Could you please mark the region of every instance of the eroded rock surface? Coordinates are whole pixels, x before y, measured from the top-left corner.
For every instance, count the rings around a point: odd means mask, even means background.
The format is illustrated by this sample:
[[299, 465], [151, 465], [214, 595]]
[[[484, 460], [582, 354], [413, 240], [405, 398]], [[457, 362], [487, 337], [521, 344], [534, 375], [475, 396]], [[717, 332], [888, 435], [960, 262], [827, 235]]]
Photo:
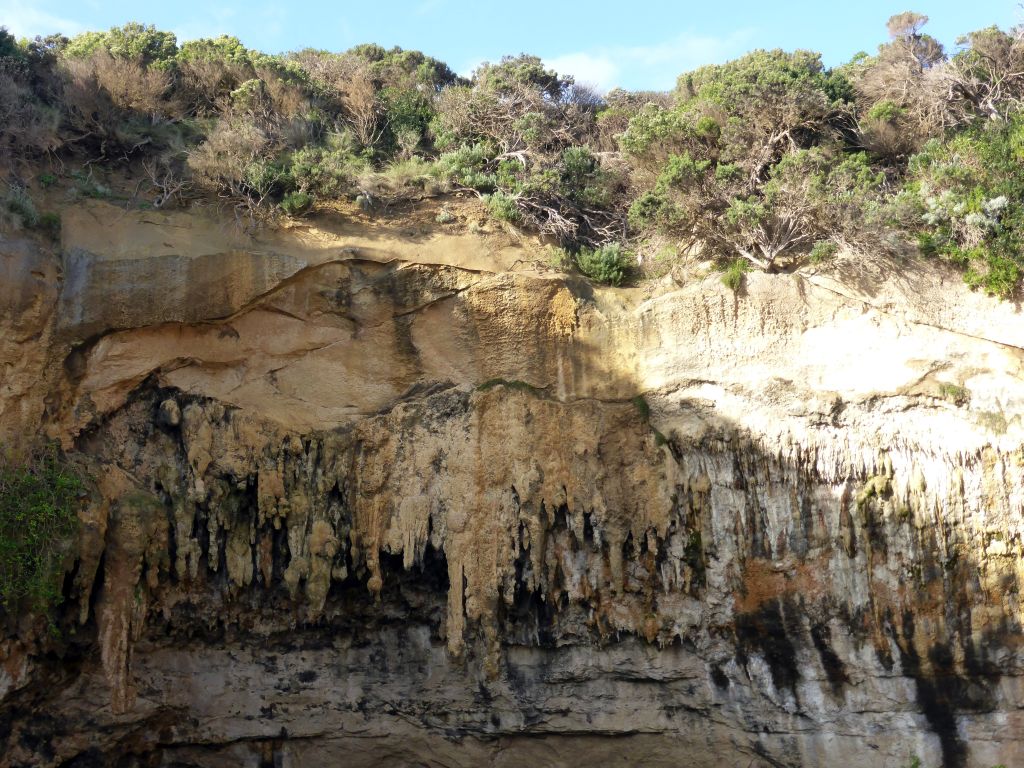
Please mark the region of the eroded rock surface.
[[58, 439], [93, 479], [54, 635], [36, 620], [7, 616], [0, 654], [2, 765], [570, 765], [905, 766], [916, 755], [927, 765], [968, 768], [1024, 762], [1024, 650], [1021, 646], [1024, 509], [1024, 320], [1014, 308], [972, 294], [932, 264], [915, 265], [912, 280], [892, 277], [890, 264], [841, 262], [825, 275], [750, 276], [738, 297], [711, 278], [647, 289], [606, 290], [539, 268], [534, 245], [466, 234], [439, 236], [350, 223], [248, 237], [195, 214], [124, 214], [94, 205], [71, 213], [59, 255], [31, 242], [3, 243], [0, 435], [39, 432]]

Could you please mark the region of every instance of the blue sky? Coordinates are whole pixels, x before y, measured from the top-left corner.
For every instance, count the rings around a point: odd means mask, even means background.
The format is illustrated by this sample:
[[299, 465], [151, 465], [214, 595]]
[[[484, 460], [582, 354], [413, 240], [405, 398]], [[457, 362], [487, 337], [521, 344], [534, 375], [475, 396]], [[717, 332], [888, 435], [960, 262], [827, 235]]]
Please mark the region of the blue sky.
[[246, 45], [271, 53], [306, 47], [342, 50], [364, 41], [420, 49], [467, 75], [479, 62], [521, 52], [537, 54], [555, 68], [601, 88], [670, 89], [679, 73], [707, 63], [719, 63], [755, 48], [808, 48], [822, 52], [828, 65], [841, 63], [860, 50], [873, 51], [885, 38], [885, 20], [908, 7], [931, 18], [926, 30], [951, 48], [958, 34], [996, 24], [1005, 28], [1024, 21], [1024, 12], [1015, 0], [863, 0], [858, 5], [824, 0], [785, 2], [755, 0], [620, 0], [616, 2], [561, 2], [537, 0], [352, 0], [285, 2], [206, 0], [182, 0], [142, 3], [135, 0], [0, 0], [0, 23], [19, 37], [58, 31], [69, 35], [88, 29], [105, 29], [134, 19], [176, 32], [180, 40], [226, 33], [237, 35]]

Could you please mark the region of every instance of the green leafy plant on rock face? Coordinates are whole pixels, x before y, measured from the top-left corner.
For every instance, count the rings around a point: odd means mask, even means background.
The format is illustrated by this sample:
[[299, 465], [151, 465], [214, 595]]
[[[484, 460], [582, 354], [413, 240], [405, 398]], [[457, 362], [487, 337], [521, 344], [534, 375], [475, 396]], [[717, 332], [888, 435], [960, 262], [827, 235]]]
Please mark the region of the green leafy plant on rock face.
[[723, 270], [721, 278], [723, 284], [735, 293], [738, 293], [743, 284], [745, 274], [751, 270], [748, 262], [741, 258], [737, 258], [730, 262], [727, 267]]
[[52, 212], [48, 212], [41, 215], [36, 228], [44, 233], [54, 240], [59, 240], [60, 238], [62, 224], [59, 214]]
[[970, 402], [971, 394], [967, 388], [948, 382], [944, 382], [940, 384], [939, 391], [941, 398], [959, 407], [962, 407]]
[[60, 602], [61, 596], [60, 572], [66, 546], [77, 527], [76, 505], [83, 490], [82, 480], [54, 449], [48, 449], [20, 462], [0, 458], [0, 601], [8, 612], [24, 599], [32, 610], [45, 610]]
[[304, 192], [293, 192], [285, 195], [280, 202], [281, 209], [289, 216], [294, 217], [298, 217], [303, 215], [309, 211], [313, 204], [314, 200], [313, 196]]
[[4, 199], [7, 211], [21, 227], [35, 227], [39, 221], [39, 214], [32, 199], [23, 187], [16, 185], [10, 185]]
[[1021, 169], [1024, 158], [1024, 119], [1018, 116], [1009, 120], [969, 129], [945, 141], [933, 140], [909, 161], [909, 179], [894, 206], [908, 228], [916, 228], [918, 244], [923, 255], [944, 257], [964, 268], [966, 283], [1002, 298], [1009, 298], [1018, 290], [1024, 270], [1024, 207], [1020, 203], [1024, 189], [1024, 174]]
[[577, 265], [581, 273], [595, 281], [615, 286], [620, 285], [635, 265], [632, 255], [617, 243], [611, 243], [595, 249], [582, 248], [576, 257]]
[[521, 215], [515, 197], [507, 194], [499, 190], [484, 198], [488, 211], [497, 219], [511, 223], [516, 223], [520, 221]]

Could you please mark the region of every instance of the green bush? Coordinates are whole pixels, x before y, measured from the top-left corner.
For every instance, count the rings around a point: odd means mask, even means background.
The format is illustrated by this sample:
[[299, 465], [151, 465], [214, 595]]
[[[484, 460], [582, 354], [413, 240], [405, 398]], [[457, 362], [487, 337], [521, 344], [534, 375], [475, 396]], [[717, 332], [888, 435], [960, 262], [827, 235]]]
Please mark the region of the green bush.
[[810, 262], [814, 264], [818, 264], [832, 259], [838, 253], [839, 249], [838, 245], [834, 242], [822, 240], [815, 242], [810, 252], [809, 257]]
[[443, 181], [482, 191], [490, 191], [496, 188], [496, 176], [487, 170], [490, 161], [494, 154], [494, 150], [486, 144], [479, 143], [473, 145], [463, 146], [453, 151], [442, 154], [436, 163], [434, 172]]
[[18, 59], [22, 58], [24, 54], [15, 37], [9, 33], [5, 27], [0, 27], [0, 58], [13, 58]]
[[6, 207], [9, 213], [13, 214], [21, 226], [32, 228], [39, 224], [39, 215], [33, 201], [24, 188], [16, 185], [11, 185], [8, 189], [6, 196]]
[[284, 195], [279, 205], [281, 209], [288, 215], [294, 217], [298, 217], [303, 215], [309, 211], [314, 201], [313, 196], [305, 192], [292, 192]]
[[61, 232], [61, 219], [59, 214], [52, 212], [48, 212], [41, 215], [36, 226], [38, 230], [49, 236], [52, 240], [59, 240]]
[[966, 405], [970, 402], [971, 394], [969, 390], [962, 386], [947, 382], [940, 383], [939, 392], [941, 398], [959, 407]]
[[94, 180], [91, 175], [81, 171], [76, 171], [71, 174], [75, 181], [75, 188], [78, 193], [86, 197], [98, 199], [106, 199], [112, 196], [111, 189]]
[[357, 177], [368, 169], [368, 162], [363, 158], [356, 156], [350, 143], [346, 141], [346, 135], [339, 135], [324, 146], [308, 146], [293, 152], [287, 160], [288, 172], [292, 185], [299, 191], [313, 194], [324, 199], [338, 198], [348, 194], [354, 189]]
[[966, 283], [1006, 299], [1017, 291], [1024, 271], [1024, 204], [1024, 118], [1017, 117], [1010, 121], [970, 129], [943, 141], [933, 140], [909, 161], [910, 181], [892, 205], [906, 228], [917, 231], [918, 242], [923, 254], [942, 256], [963, 267]]
[[751, 268], [750, 264], [744, 259], [740, 258], [736, 258], [730, 262], [724, 269], [721, 276], [722, 283], [735, 293], [739, 291], [743, 284], [745, 275]]
[[618, 243], [610, 243], [595, 249], [582, 248], [576, 256], [576, 264], [581, 273], [594, 281], [615, 286], [619, 286], [628, 275], [635, 265], [634, 257]]
[[205, 38], [187, 41], [182, 43], [176, 56], [179, 62], [204, 61], [210, 61], [223, 63], [244, 64], [249, 63], [250, 53], [236, 36], [221, 35], [216, 38]]
[[642, 420], [646, 422], [650, 420], [650, 407], [645, 397], [641, 394], [640, 394], [633, 397], [631, 401], [638, 412]]
[[172, 60], [178, 53], [176, 37], [173, 33], [158, 30], [152, 25], [147, 26], [136, 22], [130, 22], [120, 27], [114, 27], [106, 32], [84, 32], [69, 41], [64, 51], [64, 55], [70, 58], [86, 58], [100, 50], [115, 58], [126, 59], [146, 64], [162, 65]]
[[58, 603], [61, 597], [61, 566], [66, 545], [76, 530], [77, 518], [75, 508], [83, 489], [83, 483], [76, 473], [59, 455], [55, 449], [48, 449], [23, 462], [0, 461], [0, 598], [6, 610], [11, 611], [20, 600], [25, 599], [33, 610], [44, 610]]
[[500, 220], [512, 223], [518, 223], [521, 219], [521, 215], [517, 203], [516, 198], [500, 190], [499, 190], [485, 197], [485, 203], [491, 215]]

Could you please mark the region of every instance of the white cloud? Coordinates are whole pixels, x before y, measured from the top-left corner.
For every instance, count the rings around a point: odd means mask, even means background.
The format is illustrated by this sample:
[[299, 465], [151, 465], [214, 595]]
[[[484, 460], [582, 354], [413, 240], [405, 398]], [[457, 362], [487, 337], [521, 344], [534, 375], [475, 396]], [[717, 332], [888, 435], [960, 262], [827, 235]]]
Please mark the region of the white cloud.
[[620, 74], [619, 65], [608, 55], [581, 52], [568, 54], [551, 58], [545, 60], [545, 65], [562, 74], [571, 74], [577, 82], [595, 87], [602, 91], [606, 91], [617, 85]]
[[670, 40], [647, 46], [616, 46], [569, 53], [545, 59], [545, 64], [561, 73], [573, 75], [577, 81], [605, 90], [618, 86], [640, 89], [665, 90], [672, 88], [678, 74], [706, 64], [718, 63], [740, 54], [752, 35], [752, 30], [744, 29], [722, 38], [685, 33]]
[[0, 5], [0, 25], [5, 26], [11, 34], [18, 38], [61, 33], [71, 36], [79, 33], [85, 30], [85, 25], [71, 19], [56, 16], [23, 3], [11, 2], [4, 0]]

